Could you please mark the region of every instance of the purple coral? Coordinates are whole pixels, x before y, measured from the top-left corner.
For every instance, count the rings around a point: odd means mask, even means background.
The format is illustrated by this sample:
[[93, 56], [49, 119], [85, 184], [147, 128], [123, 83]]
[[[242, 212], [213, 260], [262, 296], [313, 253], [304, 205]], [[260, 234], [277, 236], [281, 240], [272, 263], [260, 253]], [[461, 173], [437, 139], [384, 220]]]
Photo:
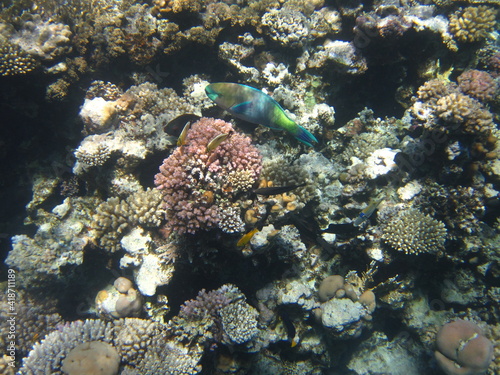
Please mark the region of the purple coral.
[[445, 324], [439, 331], [436, 340], [437, 349], [435, 353], [436, 360], [443, 371], [448, 375], [479, 375], [485, 373], [493, 360], [493, 343], [485, 337], [479, 327], [473, 322], [462, 320], [458, 320]]
[[460, 90], [466, 94], [471, 96], [481, 101], [490, 101], [494, 99], [497, 91], [498, 86], [496, 82], [492, 76], [488, 73], [484, 71], [476, 70], [472, 69], [464, 72], [457, 78], [459, 85]]
[[[231, 200], [237, 191], [227, 184], [235, 172], [245, 172], [246, 178], [250, 180], [250, 185], [257, 181], [262, 167], [260, 152], [251, 144], [250, 138], [235, 131], [230, 123], [218, 119], [208, 118], [203, 118], [191, 125], [184, 144], [179, 147], [166, 159], [160, 167], [160, 172], [155, 177], [155, 184], [162, 193], [166, 210], [167, 230], [173, 230], [179, 233], [194, 233], [201, 229], [210, 229], [216, 227], [219, 223], [219, 202], [221, 198]], [[227, 138], [213, 150], [208, 150], [207, 145], [219, 134], [228, 134]]]

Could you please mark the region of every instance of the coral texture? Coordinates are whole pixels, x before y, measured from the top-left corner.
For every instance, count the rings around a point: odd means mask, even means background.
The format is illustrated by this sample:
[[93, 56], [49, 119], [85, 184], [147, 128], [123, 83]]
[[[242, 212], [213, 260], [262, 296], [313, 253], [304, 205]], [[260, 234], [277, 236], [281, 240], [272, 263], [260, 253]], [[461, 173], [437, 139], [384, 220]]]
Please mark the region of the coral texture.
[[[162, 192], [166, 211], [167, 229], [182, 233], [194, 233], [199, 230], [211, 229], [219, 225], [221, 218], [219, 213], [221, 200], [233, 200], [234, 196], [248, 188], [249, 184], [249, 178], [255, 182], [260, 174], [261, 166], [261, 158], [256, 148], [251, 145], [250, 138], [235, 131], [230, 123], [219, 120], [207, 118], [203, 118], [191, 125], [184, 145], [180, 146], [164, 161], [159, 173], [155, 176], [155, 183], [158, 189]], [[227, 138], [214, 149], [210, 151], [207, 146], [219, 134], [228, 134]], [[246, 182], [235, 182], [235, 172], [243, 172], [241, 175]]]
[[460, 90], [464, 93], [471, 96], [476, 99], [482, 101], [490, 101], [494, 99], [498, 88], [498, 84], [491, 75], [484, 71], [471, 69], [464, 72], [457, 78]]
[[443, 248], [447, 232], [443, 223], [435, 219], [416, 210], [407, 210], [399, 213], [395, 218], [391, 220], [385, 228], [382, 239], [394, 248], [407, 254], [432, 253], [436, 253]]
[[493, 31], [496, 24], [496, 19], [497, 11], [493, 7], [485, 6], [471, 6], [459, 10], [450, 16], [450, 22], [449, 27], [452, 34], [461, 42], [474, 42], [484, 39], [489, 32]]
[[134, 226], [139, 225], [146, 227], [158, 227], [161, 223], [164, 211], [161, 207], [161, 195], [156, 189], [148, 189], [144, 191], [139, 191], [130, 195], [127, 199], [123, 200], [117, 197], [112, 197], [99, 205], [93, 218], [96, 238], [98, 239], [99, 245], [109, 251], [113, 252], [119, 249], [121, 238], [127, 234]]
[[28, 73], [36, 69], [37, 65], [37, 61], [18, 46], [7, 42], [0, 44], [0, 75], [6, 76], [21, 75]]
[[463, 374], [474, 375], [479, 375], [484, 374], [490, 365], [493, 359], [493, 345], [491, 341], [484, 336], [481, 329], [474, 323], [470, 321], [460, 320], [448, 323], [441, 327], [437, 335], [435, 357], [442, 370], [448, 375], [459, 375]]
[[201, 290], [195, 300], [186, 301], [182, 306], [179, 315], [172, 320], [170, 324], [177, 336], [184, 340], [191, 340], [195, 338], [200, 345], [210, 342], [217, 342], [229, 345], [241, 344], [249, 341], [258, 334], [257, 322], [258, 314], [257, 310], [245, 302], [245, 297], [235, 285], [225, 284], [221, 288], [208, 292]]

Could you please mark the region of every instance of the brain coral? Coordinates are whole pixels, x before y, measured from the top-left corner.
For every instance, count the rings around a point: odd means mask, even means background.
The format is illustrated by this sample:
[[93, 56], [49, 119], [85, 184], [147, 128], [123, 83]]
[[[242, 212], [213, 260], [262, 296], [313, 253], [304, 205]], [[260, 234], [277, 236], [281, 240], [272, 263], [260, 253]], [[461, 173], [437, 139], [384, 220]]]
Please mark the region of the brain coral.
[[494, 8], [487, 6], [471, 6], [459, 10], [450, 16], [450, 20], [449, 27], [452, 34], [461, 42], [472, 42], [479, 41], [485, 38], [489, 32], [491, 32], [495, 29], [497, 12]]
[[444, 224], [437, 220], [414, 209], [402, 211], [386, 225], [382, 239], [392, 247], [407, 254], [432, 253], [436, 253], [443, 248], [447, 232]]
[[[160, 172], [155, 177], [155, 184], [163, 195], [167, 221], [166, 228], [181, 233], [194, 233], [199, 230], [211, 229], [218, 226], [224, 228], [233, 226], [220, 223], [220, 205], [234, 200], [235, 196], [251, 186], [257, 179], [261, 170], [261, 157], [258, 151], [251, 143], [250, 138], [235, 131], [230, 123], [221, 120], [210, 118], [203, 118], [191, 125], [184, 144], [180, 146], [166, 159], [160, 167]], [[210, 151], [207, 146], [215, 137], [222, 134], [228, 134], [227, 138], [214, 149]], [[238, 181], [237, 176], [244, 178], [246, 182]], [[235, 175], [236, 171], [245, 172]]]

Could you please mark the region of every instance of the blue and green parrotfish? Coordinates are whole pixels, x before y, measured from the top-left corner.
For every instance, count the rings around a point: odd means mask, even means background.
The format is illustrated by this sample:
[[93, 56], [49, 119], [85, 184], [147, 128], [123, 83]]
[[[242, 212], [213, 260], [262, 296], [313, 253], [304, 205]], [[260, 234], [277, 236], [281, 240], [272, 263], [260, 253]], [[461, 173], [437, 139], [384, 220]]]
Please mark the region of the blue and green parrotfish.
[[255, 124], [259, 124], [277, 130], [285, 130], [301, 142], [311, 147], [313, 143], [318, 143], [317, 139], [307, 130], [297, 124], [287, 116], [283, 109], [273, 98], [259, 90], [243, 84], [221, 82], [209, 84], [205, 89], [207, 96], [218, 105], [234, 116], [238, 118]]

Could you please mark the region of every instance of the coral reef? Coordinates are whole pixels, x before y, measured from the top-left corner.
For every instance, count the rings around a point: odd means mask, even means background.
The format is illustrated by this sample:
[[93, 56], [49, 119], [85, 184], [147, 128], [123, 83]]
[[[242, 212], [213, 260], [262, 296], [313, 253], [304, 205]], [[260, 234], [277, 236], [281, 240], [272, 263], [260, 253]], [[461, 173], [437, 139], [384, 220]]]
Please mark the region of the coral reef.
[[[0, 359], [0, 373], [37, 374], [263, 374], [494, 374], [499, 372], [500, 266], [500, 173], [498, 0], [335, 0], [202, 0], [105, 0], [13, 1], [0, 6], [0, 74], [3, 80], [2, 107], [6, 113], [0, 147], [5, 213], [0, 223], [0, 240], [10, 238], [12, 247], [5, 256], [2, 319], [15, 309], [17, 323], [0, 327], [0, 344], [9, 348], [8, 336], [15, 326], [16, 352]], [[230, 111], [224, 112], [205, 94], [207, 85], [219, 82], [246, 84], [271, 96], [281, 108], [270, 115], [288, 117], [314, 135], [318, 142], [308, 148], [268, 128], [243, 121], [233, 114], [264, 113], [259, 103], [242, 101], [234, 91], [226, 93]]]
[[[204, 230], [220, 226], [219, 205], [226, 200], [233, 200], [235, 196], [243, 192], [239, 187], [247, 188], [257, 180], [261, 169], [261, 158], [256, 148], [251, 145], [249, 138], [236, 132], [230, 123], [214, 119], [204, 118], [191, 125], [185, 141], [185, 145], [181, 145], [164, 161], [159, 173], [155, 176], [155, 184], [163, 194], [167, 221], [166, 227], [179, 233], [194, 233], [199, 230]], [[208, 143], [218, 134], [228, 134], [228, 138], [212, 151], [207, 148]], [[235, 172], [239, 172], [239, 179], [243, 178], [245, 182], [234, 184]], [[222, 224], [222, 227], [231, 228], [231, 225]]]
[[142, 300], [141, 296], [136, 289], [134, 289], [131, 281], [124, 277], [119, 277], [114, 281], [113, 285], [99, 291], [95, 299], [96, 308], [98, 313], [103, 316], [109, 318], [122, 318], [139, 316], [142, 310]]

